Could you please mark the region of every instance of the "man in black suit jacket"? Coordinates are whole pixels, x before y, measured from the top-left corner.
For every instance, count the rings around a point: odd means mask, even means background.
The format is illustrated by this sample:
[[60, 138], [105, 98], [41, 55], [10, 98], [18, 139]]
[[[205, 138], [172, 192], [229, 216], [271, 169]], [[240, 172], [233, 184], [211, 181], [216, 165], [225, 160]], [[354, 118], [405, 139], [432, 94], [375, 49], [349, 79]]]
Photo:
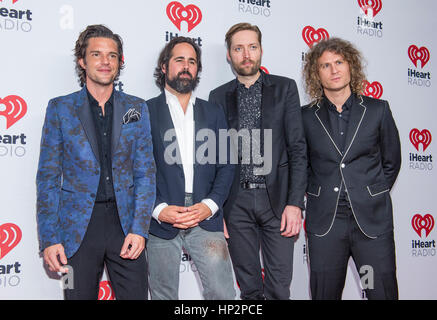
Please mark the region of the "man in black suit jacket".
[[149, 261], [150, 291], [153, 300], [169, 299], [173, 300], [178, 299], [179, 277], [182, 249], [184, 247], [195, 263], [204, 289], [203, 294], [205, 299], [234, 299], [235, 293], [231, 262], [223, 232], [223, 204], [228, 195], [235, 168], [226, 161], [219, 161], [219, 145], [213, 137], [219, 137], [219, 130], [227, 131], [227, 126], [223, 111], [219, 106], [195, 97], [192, 93], [199, 80], [198, 75], [201, 70], [200, 49], [190, 38], [178, 37], [171, 40], [162, 51], [155, 71], [156, 83], [163, 92], [158, 97], [148, 100], [155, 161], [157, 169], [156, 178], [156, 199], [147, 247]]
[[[292, 275], [294, 238], [300, 231], [302, 219], [301, 213], [306, 185], [306, 148], [301, 117], [301, 110], [297, 88], [294, 80], [283, 77], [266, 74], [260, 68], [262, 54], [261, 33], [258, 27], [243, 22], [230, 28], [226, 36], [228, 50], [226, 55], [238, 77], [210, 92], [209, 100], [224, 107], [230, 129], [235, 129], [242, 137], [250, 134], [249, 141], [236, 142], [239, 163], [232, 186], [231, 192], [224, 208], [224, 215], [229, 238], [228, 243], [236, 277], [240, 286], [242, 299], [289, 299]], [[259, 252], [261, 247], [265, 275], [263, 283]]]
[[304, 71], [306, 86], [309, 95], [316, 101], [303, 108], [303, 118], [308, 150], [309, 164], [306, 215], [306, 227], [311, 271], [310, 284], [313, 299], [341, 299], [347, 268], [348, 260], [352, 256], [358, 270], [362, 275], [362, 285], [369, 299], [397, 299], [398, 295], [397, 288], [392, 210], [390, 192], [400, 169], [401, 160], [399, 135], [387, 101], [373, 99], [361, 95], [364, 78], [361, 63], [361, 55], [349, 42], [336, 38], [320, 42], [307, 53]]

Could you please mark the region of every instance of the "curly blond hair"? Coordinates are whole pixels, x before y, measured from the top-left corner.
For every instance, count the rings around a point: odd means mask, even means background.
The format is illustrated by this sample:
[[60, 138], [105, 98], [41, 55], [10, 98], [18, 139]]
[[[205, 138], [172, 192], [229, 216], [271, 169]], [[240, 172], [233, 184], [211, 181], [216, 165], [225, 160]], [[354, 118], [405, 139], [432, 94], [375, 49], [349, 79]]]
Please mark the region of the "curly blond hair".
[[350, 67], [351, 79], [350, 85], [352, 93], [361, 94], [363, 90], [363, 82], [366, 78], [364, 73], [363, 60], [362, 54], [357, 50], [353, 44], [345, 40], [338, 38], [331, 38], [329, 39], [320, 41], [309, 50], [306, 55], [303, 70], [303, 76], [305, 84], [305, 89], [307, 93], [312, 99], [317, 100], [323, 96], [323, 88], [319, 76], [319, 69], [318, 60], [323, 54], [326, 51], [332, 52], [341, 55], [348, 63]]

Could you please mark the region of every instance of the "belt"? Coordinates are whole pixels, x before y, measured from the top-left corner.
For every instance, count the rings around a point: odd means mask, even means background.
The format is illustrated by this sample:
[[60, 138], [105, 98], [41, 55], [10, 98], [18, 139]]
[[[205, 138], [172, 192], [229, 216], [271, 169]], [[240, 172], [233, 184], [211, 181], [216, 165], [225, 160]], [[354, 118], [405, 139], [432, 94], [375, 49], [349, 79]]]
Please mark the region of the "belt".
[[265, 189], [267, 188], [265, 183], [258, 183], [242, 182], [241, 185], [242, 188], [245, 189]]

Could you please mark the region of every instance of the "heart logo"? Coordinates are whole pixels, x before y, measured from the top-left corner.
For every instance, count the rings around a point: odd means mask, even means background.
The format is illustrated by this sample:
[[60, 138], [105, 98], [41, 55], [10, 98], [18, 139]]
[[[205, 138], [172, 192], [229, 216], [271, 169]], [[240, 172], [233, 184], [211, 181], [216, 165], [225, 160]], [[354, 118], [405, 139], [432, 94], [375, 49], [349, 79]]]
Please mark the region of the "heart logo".
[[358, 0], [358, 3], [365, 15], [372, 17], [374, 17], [379, 13], [382, 8], [382, 1], [380, 0]]
[[3, 105], [4, 107], [0, 107], [0, 116], [4, 116], [6, 119], [6, 130], [10, 127], [23, 117], [27, 111], [27, 103], [20, 97], [16, 95], [10, 95], [4, 98], [0, 98], [0, 106]]
[[383, 92], [383, 88], [381, 84], [379, 82], [375, 81], [371, 83], [369, 81], [365, 80], [363, 82], [363, 93], [365, 96], [372, 97], [378, 99], [382, 96]]
[[169, 3], [166, 9], [167, 15], [174, 25], [181, 31], [181, 22], [186, 21], [188, 25], [188, 33], [201, 22], [202, 18], [202, 14], [200, 9], [196, 6], [192, 4], [185, 6], [185, 7], [180, 3], [176, 1], [172, 1], [174, 2]]
[[413, 228], [419, 236], [420, 237], [421, 237], [421, 233], [423, 229], [426, 231], [426, 238], [432, 230], [434, 226], [434, 218], [429, 213], [422, 217], [420, 214], [417, 214], [413, 216], [412, 221], [412, 226]]
[[267, 68], [263, 66], [259, 66], [261, 67], [259, 68], [267, 74], [269, 74], [269, 72]]
[[115, 296], [114, 295], [112, 286], [110, 282], [111, 281], [101, 281], [99, 285], [99, 289], [98, 300], [115, 300]]
[[421, 63], [421, 67], [422, 69], [426, 65], [430, 58], [430, 54], [429, 50], [425, 47], [418, 48], [416, 45], [411, 45], [408, 49], [408, 55], [410, 59], [417, 68], [417, 62], [420, 61]]
[[303, 39], [307, 45], [308, 45], [311, 49], [314, 44], [319, 42], [323, 40], [329, 39], [329, 34], [326, 29], [322, 28], [317, 29], [317, 30], [311, 26], [307, 26], [302, 30], [302, 35]]
[[21, 241], [22, 235], [21, 229], [16, 225], [12, 223], [5, 223], [7, 224], [0, 225], [0, 260], [5, 256]]
[[[14, 4], [18, 1], [20, 0], [12, 0], [13, 5]], [[1, 0], [0, 0], [1, 3], [3, 1]]]
[[416, 128], [415, 128], [410, 131], [409, 137], [412, 144], [413, 144], [417, 151], [419, 151], [419, 145], [422, 144], [423, 150], [424, 152], [430, 144], [432, 140], [432, 136], [429, 130], [425, 129], [421, 131], [420, 131]]

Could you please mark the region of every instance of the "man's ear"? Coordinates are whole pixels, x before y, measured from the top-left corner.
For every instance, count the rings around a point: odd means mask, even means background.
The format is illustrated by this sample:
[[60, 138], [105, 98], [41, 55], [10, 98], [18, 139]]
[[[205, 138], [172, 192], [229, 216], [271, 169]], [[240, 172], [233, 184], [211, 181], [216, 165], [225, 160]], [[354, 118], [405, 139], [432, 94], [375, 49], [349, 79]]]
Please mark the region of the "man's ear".
[[231, 61], [229, 50], [230, 50], [229, 48], [226, 52], [226, 57], [228, 62], [230, 63]]
[[166, 74], [166, 64], [164, 63], [162, 64], [161, 65], [161, 69], [164, 74]]
[[82, 69], [86, 69], [86, 63], [84, 59], [85, 58], [82, 58], [78, 60], [79, 64], [80, 65]]

